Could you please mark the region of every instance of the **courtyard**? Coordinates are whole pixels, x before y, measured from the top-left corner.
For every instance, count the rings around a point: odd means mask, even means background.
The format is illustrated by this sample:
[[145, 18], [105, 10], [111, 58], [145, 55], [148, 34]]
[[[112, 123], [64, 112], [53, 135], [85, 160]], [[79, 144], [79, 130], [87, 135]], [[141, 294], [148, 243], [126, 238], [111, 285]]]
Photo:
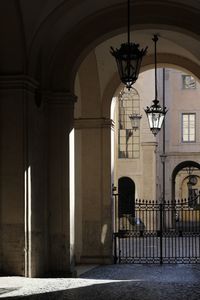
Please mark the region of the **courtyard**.
[[29, 299], [33, 300], [38, 299], [80, 300], [110, 300], [114, 299], [147, 300], [165, 300], [169, 299], [178, 300], [196, 300], [200, 299], [200, 264], [194, 264], [193, 265], [187, 264], [159, 265], [143, 264], [119, 265], [95, 266], [83, 266], [77, 268], [77, 278], [37, 278], [11, 277], [0, 277], [0, 299]]

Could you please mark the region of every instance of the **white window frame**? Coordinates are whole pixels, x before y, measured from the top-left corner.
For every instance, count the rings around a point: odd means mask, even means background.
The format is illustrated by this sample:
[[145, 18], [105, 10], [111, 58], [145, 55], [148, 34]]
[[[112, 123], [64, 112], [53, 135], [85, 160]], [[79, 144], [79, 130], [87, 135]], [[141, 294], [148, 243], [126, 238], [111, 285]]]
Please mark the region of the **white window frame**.
[[[182, 127], [181, 125], [182, 130], [181, 135], [181, 139], [183, 143], [195, 143], [196, 141], [196, 113], [192, 113], [194, 112], [190, 113], [182, 113], [181, 116], [181, 123]], [[194, 139], [191, 140], [191, 123], [189, 119], [190, 119], [190, 116], [194, 116]], [[188, 128], [188, 133], [184, 133], [184, 126], [183, 122], [184, 116], [188, 116], [188, 125], [187, 130]], [[186, 135], [187, 135], [188, 139], [187, 140], [183, 137]]]
[[[196, 88], [196, 81], [194, 77], [190, 75], [186, 74], [183, 74], [182, 77], [182, 89], [187, 90], [195, 90]], [[186, 82], [187, 78], [188, 78], [190, 82], [187, 84], [186, 84], [185, 80]]]

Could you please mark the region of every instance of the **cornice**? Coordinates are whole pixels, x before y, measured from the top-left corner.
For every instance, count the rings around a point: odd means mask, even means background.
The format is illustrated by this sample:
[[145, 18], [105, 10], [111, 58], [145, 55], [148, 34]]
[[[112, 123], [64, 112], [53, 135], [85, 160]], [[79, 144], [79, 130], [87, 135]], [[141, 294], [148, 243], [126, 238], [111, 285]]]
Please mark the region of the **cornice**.
[[199, 157], [199, 153], [198, 151], [196, 152], [166, 152], [166, 153], [167, 156], [176, 157], [174, 158], [178, 157], [182, 157], [180, 158], [187, 157], [191, 157], [195, 156]]
[[70, 92], [59, 92], [45, 91], [41, 91], [40, 94], [43, 100], [49, 105], [73, 105], [77, 100], [77, 96]]
[[30, 77], [25, 75], [0, 75], [0, 90], [17, 90], [22, 91], [26, 90], [31, 92], [35, 92], [35, 90], [37, 90], [39, 86], [39, 84], [37, 81]]
[[85, 129], [102, 128], [108, 128], [110, 129], [114, 127], [114, 123], [112, 119], [106, 118], [77, 118], [79, 119], [75, 119], [74, 124], [74, 128], [77, 129]]
[[153, 147], [158, 145], [158, 143], [156, 142], [143, 142], [142, 141], [141, 146], [146, 147], [144, 146], [150, 147], [148, 146], [152, 147], [153, 145]]

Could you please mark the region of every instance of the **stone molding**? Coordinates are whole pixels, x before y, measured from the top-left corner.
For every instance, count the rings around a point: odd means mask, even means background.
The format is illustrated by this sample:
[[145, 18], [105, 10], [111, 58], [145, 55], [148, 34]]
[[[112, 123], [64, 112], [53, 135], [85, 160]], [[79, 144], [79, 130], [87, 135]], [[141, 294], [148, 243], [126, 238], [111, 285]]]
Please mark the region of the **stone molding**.
[[65, 106], [72, 105], [72, 107], [77, 100], [77, 96], [72, 93], [68, 92], [58, 92], [46, 91], [42, 92], [41, 90], [41, 96], [45, 103], [49, 105], [58, 106]]
[[0, 75], [0, 90], [8, 90], [23, 91], [25, 90], [33, 93], [39, 88], [39, 84], [37, 81], [30, 77], [25, 75]]
[[144, 146], [149, 147], [154, 147], [158, 146], [158, 143], [156, 142], [142, 142], [141, 145], [142, 147], [146, 147]]
[[38, 95], [41, 99], [41, 100], [48, 104], [57, 105], [64, 105], [73, 104], [76, 102], [77, 98], [75, 95], [69, 92], [62, 92], [44, 91], [40, 90], [40, 87], [38, 82], [29, 76], [18, 74], [20, 75], [0, 75], [0, 90], [5, 90], [22, 91], [27, 91], [32, 93], [36, 93], [37, 91], [37, 97]]
[[179, 160], [180, 156], [183, 161], [184, 159], [182, 158], [187, 157], [191, 157], [195, 156], [199, 157], [199, 152], [168, 152], [170, 153], [166, 152], [166, 155], [171, 157], [178, 158]]
[[102, 128], [108, 128], [110, 129], [114, 127], [114, 121], [108, 118], [77, 118], [79, 119], [75, 119], [74, 124], [74, 128], [77, 129], [85, 129]]

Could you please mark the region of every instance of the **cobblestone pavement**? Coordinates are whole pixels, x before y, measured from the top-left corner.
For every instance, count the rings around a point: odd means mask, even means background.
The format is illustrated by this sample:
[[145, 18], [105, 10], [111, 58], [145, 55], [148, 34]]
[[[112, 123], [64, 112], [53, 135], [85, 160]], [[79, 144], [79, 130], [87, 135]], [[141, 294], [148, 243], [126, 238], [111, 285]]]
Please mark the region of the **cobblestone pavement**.
[[111, 265], [108, 266], [100, 266], [84, 273], [78, 278], [40, 279], [33, 279], [17, 277], [0, 277], [0, 299], [29, 299], [34, 300], [38, 299], [69, 300], [110, 300], [114, 299], [127, 300], [164, 300], [168, 299], [175, 300], [200, 300], [200, 265]]

